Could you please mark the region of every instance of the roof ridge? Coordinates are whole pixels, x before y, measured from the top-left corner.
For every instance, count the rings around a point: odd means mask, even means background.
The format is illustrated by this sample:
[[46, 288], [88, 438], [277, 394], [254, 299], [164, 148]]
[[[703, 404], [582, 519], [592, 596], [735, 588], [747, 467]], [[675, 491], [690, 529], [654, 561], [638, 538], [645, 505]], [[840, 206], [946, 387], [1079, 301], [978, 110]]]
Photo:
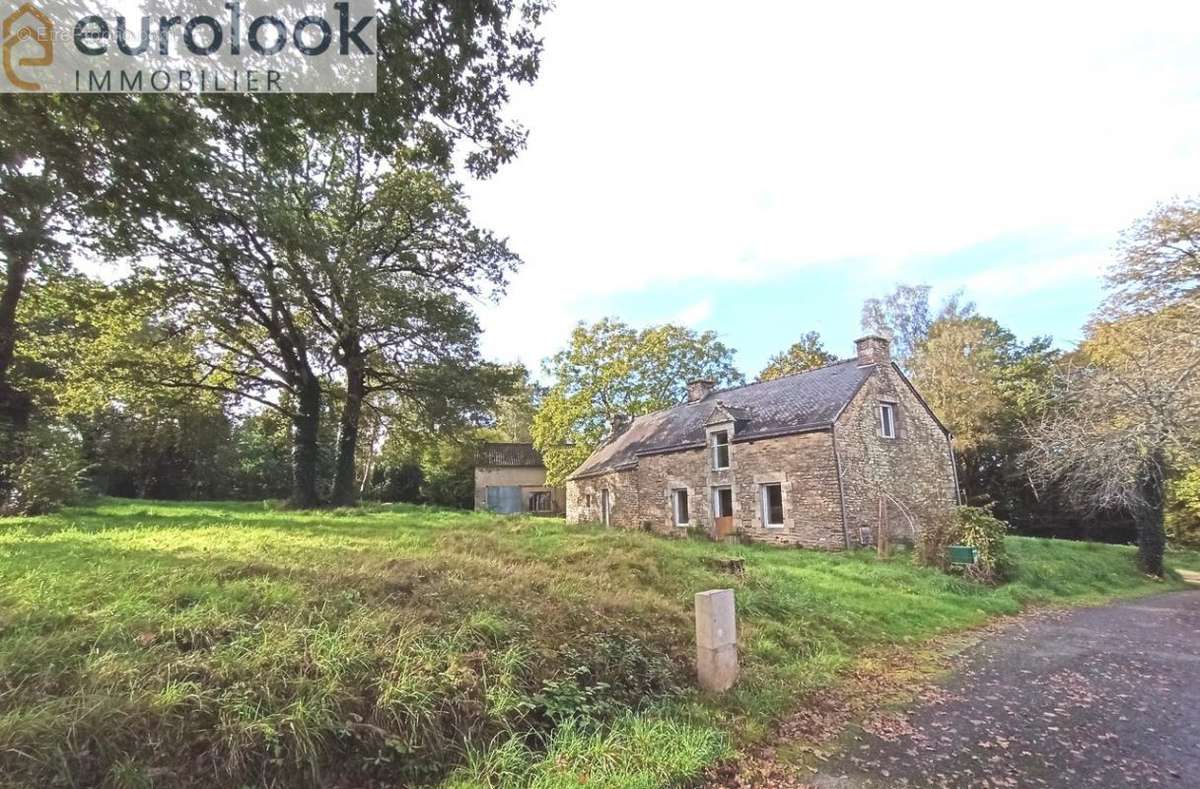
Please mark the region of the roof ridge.
[[757, 380], [744, 384], [726, 389], [712, 391], [709, 396], [737, 390], [756, 385], [769, 383], [787, 378], [796, 377], [814, 372], [858, 360], [855, 358], [847, 358], [838, 360], [814, 367], [792, 373], [785, 374], [766, 381]]
[[686, 401], [667, 406], [642, 414], [632, 417], [633, 422], [641, 419], [670, 411], [682, 407], [690, 405], [698, 405], [710, 400], [712, 396], [736, 391], [757, 385], [770, 383], [787, 378], [792, 378], [847, 363], [857, 361], [857, 357], [842, 359], [801, 371], [780, 376], [769, 381], [754, 381], [736, 386], [710, 392], [704, 399], [693, 402]]

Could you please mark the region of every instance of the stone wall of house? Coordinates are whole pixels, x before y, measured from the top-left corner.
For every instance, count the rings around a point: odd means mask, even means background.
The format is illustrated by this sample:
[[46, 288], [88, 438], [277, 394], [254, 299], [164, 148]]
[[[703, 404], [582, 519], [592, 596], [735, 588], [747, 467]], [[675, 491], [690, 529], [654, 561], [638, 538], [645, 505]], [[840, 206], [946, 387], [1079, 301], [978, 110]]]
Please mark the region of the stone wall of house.
[[[703, 448], [639, 457], [638, 480], [640, 503], [637, 525], [667, 535], [684, 536], [688, 528], [705, 530], [712, 526], [712, 501], [709, 489], [709, 477], [706, 472], [708, 454]], [[687, 527], [675, 526], [671, 491], [677, 489], [687, 490], [689, 515]]]
[[[736, 531], [755, 541], [820, 548], [839, 549], [844, 547], [837, 483], [831, 438], [828, 430], [745, 442], [732, 441], [728, 470], [713, 470], [710, 451], [701, 448], [640, 457], [636, 469], [567, 482], [568, 519], [577, 522], [600, 521], [599, 492], [607, 486], [614, 497], [611, 522], [614, 526], [649, 529], [665, 535], [685, 536], [688, 528], [709, 531], [713, 524], [714, 489], [728, 485], [733, 495], [733, 514]], [[780, 482], [784, 508], [783, 526], [764, 526], [761, 485]], [[688, 490], [689, 520], [686, 528], [674, 524], [673, 490]]]
[[[881, 513], [889, 534], [895, 541], [915, 539], [924, 521], [953, 507], [958, 500], [951, 449], [946, 435], [891, 364], [881, 365], [842, 414], [834, 428], [845, 494], [847, 526], [852, 542], [860, 542], [860, 538], [874, 540]], [[879, 407], [882, 402], [894, 403], [896, 410], [897, 435], [892, 440], [881, 435]]]
[[568, 522], [582, 523], [589, 522], [597, 523], [602, 521], [601, 504], [603, 490], [609, 491], [610, 524], [614, 526], [636, 527], [638, 523], [638, 493], [635, 469], [616, 471], [576, 480], [568, 480], [566, 484], [566, 512]]
[[[740, 510], [739, 529], [757, 542], [770, 542], [836, 550], [843, 549], [845, 544], [831, 434], [827, 430], [734, 444], [733, 450], [740, 458], [738, 481], [735, 498]], [[784, 524], [783, 528], [764, 526], [761, 485], [782, 482]]]
[[[830, 433], [822, 431], [741, 442], [735, 436], [730, 448], [730, 467], [726, 470], [714, 470], [709, 449], [696, 449], [639, 458], [638, 475], [640, 502], [639, 525], [666, 534], [680, 534], [686, 531], [674, 523], [673, 490], [688, 489], [690, 528], [710, 530], [714, 520], [714, 489], [727, 486], [732, 490], [734, 523], [738, 533], [758, 542], [836, 549], [844, 546]], [[763, 513], [762, 484], [779, 482], [783, 498], [783, 526], [765, 526]]]

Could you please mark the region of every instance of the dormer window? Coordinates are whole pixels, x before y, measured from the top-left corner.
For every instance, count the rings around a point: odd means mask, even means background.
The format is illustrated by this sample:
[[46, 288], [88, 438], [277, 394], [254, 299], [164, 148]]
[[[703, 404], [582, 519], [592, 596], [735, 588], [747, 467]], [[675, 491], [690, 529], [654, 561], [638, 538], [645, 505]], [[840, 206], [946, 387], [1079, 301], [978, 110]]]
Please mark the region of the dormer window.
[[729, 435], [728, 431], [716, 431], [711, 434], [713, 465], [714, 470], [728, 469], [730, 464], [729, 445]]
[[879, 409], [880, 429], [880, 435], [885, 438], [892, 439], [896, 438], [896, 429], [895, 418], [896, 408], [894, 403], [885, 403], [880, 403]]

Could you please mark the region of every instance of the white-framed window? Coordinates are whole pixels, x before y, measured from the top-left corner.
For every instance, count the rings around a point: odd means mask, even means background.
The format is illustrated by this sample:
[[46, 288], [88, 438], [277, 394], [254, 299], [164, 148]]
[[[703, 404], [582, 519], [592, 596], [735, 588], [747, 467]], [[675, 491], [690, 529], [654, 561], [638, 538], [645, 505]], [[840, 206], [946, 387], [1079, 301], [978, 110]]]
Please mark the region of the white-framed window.
[[689, 499], [687, 489], [675, 489], [671, 493], [674, 523], [676, 526], [685, 527], [689, 525]]
[[895, 421], [896, 407], [894, 403], [883, 402], [879, 406], [880, 434], [882, 437], [891, 439], [896, 437], [896, 425]]
[[782, 485], [778, 483], [769, 483], [761, 485], [761, 503], [763, 524], [768, 527], [782, 527], [784, 523], [784, 508], [782, 492]]
[[728, 469], [730, 464], [729, 443], [729, 433], [726, 431], [715, 431], [711, 435], [713, 466], [714, 470]]
[[733, 492], [731, 487], [725, 486], [713, 488], [713, 511], [714, 517], [720, 518], [733, 516]]

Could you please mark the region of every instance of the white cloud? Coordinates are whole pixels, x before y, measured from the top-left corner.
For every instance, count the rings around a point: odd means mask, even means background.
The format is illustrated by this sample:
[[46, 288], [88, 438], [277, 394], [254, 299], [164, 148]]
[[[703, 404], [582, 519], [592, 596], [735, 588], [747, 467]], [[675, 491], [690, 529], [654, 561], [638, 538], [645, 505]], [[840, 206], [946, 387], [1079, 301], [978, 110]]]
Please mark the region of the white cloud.
[[[769, 274], [841, 259], [897, 279], [921, 279], [910, 270], [915, 258], [949, 254], [1006, 238], [1041, 237], [1095, 247], [1111, 244], [1118, 231], [1160, 199], [1194, 190], [1200, 175], [1200, 5], [1063, 3], [786, 4], [774, 2], [723, 4], [615, 0], [605, 3], [562, 3], [548, 18], [543, 76], [535, 86], [518, 93], [511, 110], [531, 131], [529, 148], [492, 180], [471, 186], [477, 219], [508, 236], [526, 261], [504, 303], [483, 313], [486, 352], [506, 358], [539, 359], [560, 345], [574, 320], [599, 317], [600, 304], [617, 294], [694, 280], [766, 282]], [[1010, 289], [1027, 286], [1019, 275], [983, 271], [980, 283]], [[1091, 276], [1082, 262], [1061, 276]]]
[[980, 297], [995, 300], [1016, 298], [1074, 282], [1102, 279], [1111, 257], [1101, 254], [1081, 254], [1052, 260], [1041, 260], [1014, 265], [1006, 265], [981, 271], [968, 277], [963, 284], [969, 297]]
[[670, 318], [670, 322], [693, 328], [706, 321], [713, 315], [713, 303], [711, 299], [706, 297], [686, 307]]

